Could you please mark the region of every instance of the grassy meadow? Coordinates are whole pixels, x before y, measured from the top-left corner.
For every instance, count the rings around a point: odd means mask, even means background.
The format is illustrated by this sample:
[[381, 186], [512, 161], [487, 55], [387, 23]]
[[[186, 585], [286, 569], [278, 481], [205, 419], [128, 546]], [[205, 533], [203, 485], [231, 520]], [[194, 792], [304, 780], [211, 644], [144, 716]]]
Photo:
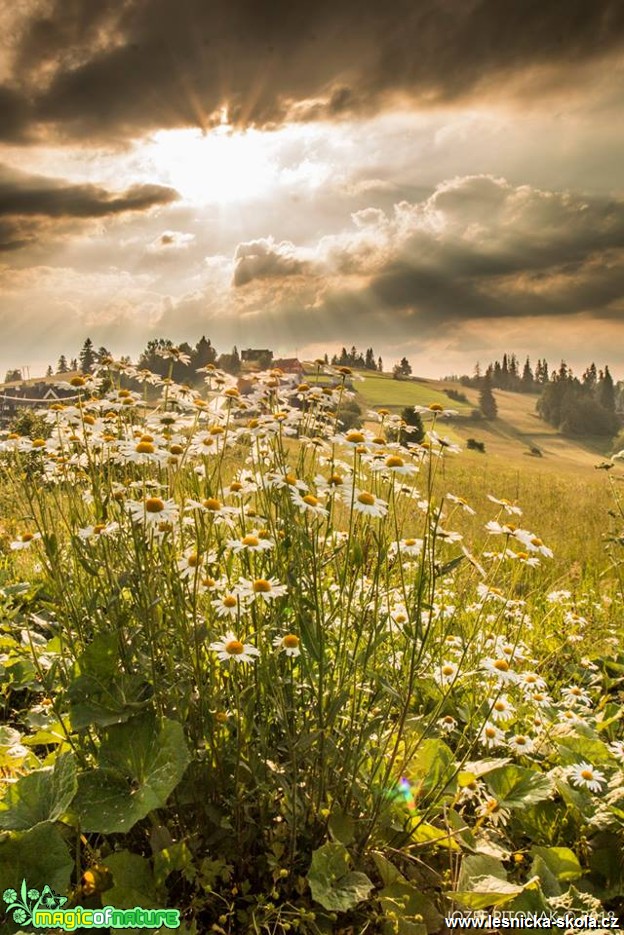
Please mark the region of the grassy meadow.
[[[599, 455], [558, 437], [532, 417], [533, 400], [497, 392], [500, 419], [490, 425], [468, 419], [475, 402], [454, 404], [434, 381], [402, 382], [377, 373], [352, 386], [367, 412], [363, 426], [344, 431], [339, 416], [352, 396], [345, 367], [297, 386], [275, 370], [254, 376], [251, 393], [242, 396], [234, 378], [208, 366], [201, 393], [108, 359], [94, 374], [72, 378], [75, 401], [55, 404], [26, 431], [5, 431], [0, 441], [2, 551], [0, 568], [2, 724], [0, 728], [0, 865], [7, 932], [26, 931], [50, 888], [67, 901], [66, 907], [176, 908], [184, 934], [426, 935], [450, 929], [451, 917], [502, 910], [548, 917], [619, 916], [624, 899], [624, 733], [622, 719], [622, 469], [595, 470]], [[400, 444], [400, 409], [425, 406], [426, 441]], [[138, 380], [158, 388], [158, 403], [147, 406]], [[464, 450], [471, 436], [485, 441], [485, 453]], [[526, 453], [539, 443], [541, 458]]]

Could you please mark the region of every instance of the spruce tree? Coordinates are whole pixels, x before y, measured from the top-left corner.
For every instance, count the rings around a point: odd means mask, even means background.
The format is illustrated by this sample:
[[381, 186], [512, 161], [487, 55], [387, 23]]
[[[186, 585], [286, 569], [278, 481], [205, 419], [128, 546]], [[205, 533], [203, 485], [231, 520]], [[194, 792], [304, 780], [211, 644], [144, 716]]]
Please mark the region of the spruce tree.
[[80, 368], [83, 373], [91, 373], [94, 365], [96, 362], [96, 356], [93, 348], [93, 344], [90, 338], [87, 338], [84, 343], [79, 355]]
[[489, 369], [483, 378], [479, 398], [479, 403], [480, 409], [484, 417], [489, 420], [494, 420], [497, 416], [497, 404], [492, 389], [492, 384]]

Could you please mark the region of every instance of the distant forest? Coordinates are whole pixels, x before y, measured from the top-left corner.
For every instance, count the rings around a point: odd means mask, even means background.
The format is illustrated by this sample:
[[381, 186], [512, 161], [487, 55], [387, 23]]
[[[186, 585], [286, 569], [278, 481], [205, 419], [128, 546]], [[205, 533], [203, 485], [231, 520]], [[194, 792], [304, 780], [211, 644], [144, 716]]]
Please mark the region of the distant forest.
[[528, 356], [521, 367], [516, 355], [505, 353], [502, 359], [489, 364], [483, 372], [477, 363], [473, 376], [461, 376], [458, 381], [463, 385], [479, 388], [481, 392], [481, 403], [486, 398], [489, 411], [486, 416], [490, 418], [497, 412], [491, 401], [491, 390], [496, 389], [539, 394], [536, 408], [541, 417], [565, 434], [575, 436], [597, 435], [602, 436], [613, 436], [620, 430], [624, 409], [624, 382], [615, 385], [607, 364], [599, 370], [593, 362], [587, 367], [580, 378], [576, 376], [566, 362], [562, 361], [559, 367], [550, 371], [546, 360], [539, 359], [533, 369]]

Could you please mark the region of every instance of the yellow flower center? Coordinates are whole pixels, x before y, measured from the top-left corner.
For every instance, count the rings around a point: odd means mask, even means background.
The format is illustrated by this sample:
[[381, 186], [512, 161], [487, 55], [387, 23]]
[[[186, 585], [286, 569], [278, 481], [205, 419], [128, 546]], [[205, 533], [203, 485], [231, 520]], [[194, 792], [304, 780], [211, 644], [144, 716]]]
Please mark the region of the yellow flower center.
[[222, 602], [224, 607], [228, 608], [232, 608], [237, 606], [237, 599], [232, 595], [228, 595], [224, 597]]
[[454, 674], [455, 670], [454, 666], [448, 665], [444, 665], [441, 670], [443, 675], [446, 676], [450, 676]]
[[95, 419], [92, 415], [85, 415], [83, 419], [83, 420], [85, 424], [90, 425], [94, 425], [96, 420]]
[[580, 774], [581, 778], [587, 781], [591, 781], [594, 777], [593, 771], [585, 769], [583, 770], [582, 770]]
[[230, 486], [230, 491], [234, 493], [239, 492], [242, 490], [242, 486], [243, 486], [240, 482], [236, 481], [233, 481]]
[[444, 408], [441, 404], [437, 403], [434, 403], [429, 405], [429, 410], [433, 412], [443, 412]]
[[259, 544], [259, 538], [254, 535], [246, 535], [241, 541], [244, 546], [251, 547], [257, 547]]
[[367, 492], [363, 492], [358, 495], [357, 499], [360, 504], [368, 506], [373, 506], [376, 501], [376, 497], [372, 494]]
[[236, 398], [240, 396], [238, 389], [234, 387], [225, 390], [224, 395], [230, 398]]
[[130, 398], [124, 398], [122, 401], [122, 405], [125, 406], [132, 406], [134, 401]]
[[497, 701], [494, 705], [494, 710], [495, 710], [499, 712], [503, 712], [505, 711], [507, 707], [505, 703], [501, 701]]
[[30, 541], [34, 539], [34, 534], [30, 533], [25, 533], [20, 537], [20, 541], [25, 543]]
[[296, 476], [290, 473], [286, 474], [284, 479], [287, 484], [292, 486], [296, 484], [297, 480]]
[[137, 453], [144, 454], [152, 454], [156, 451], [154, 445], [149, 442], [141, 441], [136, 445], [135, 450]]
[[318, 505], [320, 501], [314, 495], [309, 494], [303, 497], [303, 502], [310, 506], [314, 507]]
[[338, 486], [343, 485], [344, 481], [343, 477], [337, 474], [332, 474], [328, 481], [329, 485], [334, 486]]
[[493, 664], [494, 668], [502, 672], [506, 672], [510, 669], [509, 664], [506, 659], [497, 659]]
[[269, 593], [272, 589], [271, 583], [265, 579], [258, 579], [253, 582], [253, 591], [256, 593]]
[[309, 385], [305, 383], [301, 383], [296, 389], [300, 392], [304, 392], [310, 389]]
[[199, 558], [197, 553], [193, 552], [187, 556], [187, 563], [189, 567], [194, 568], [198, 566], [199, 562]]
[[396, 468], [403, 467], [405, 463], [404, 459], [399, 456], [391, 456], [386, 459], [386, 466], [389, 468]]
[[532, 545], [539, 547], [543, 545], [543, 542], [540, 538], [536, 537], [532, 537], [530, 541], [531, 541]]
[[71, 386], [76, 387], [82, 387], [86, 384], [86, 380], [80, 376], [74, 376], [69, 381]]
[[183, 446], [176, 444], [172, 444], [169, 449], [171, 454], [178, 456], [183, 454], [184, 450]]
[[365, 437], [363, 433], [355, 431], [352, 431], [347, 434], [346, 439], [347, 442], [355, 444], [359, 444], [365, 442]]
[[228, 654], [233, 655], [240, 655], [244, 653], [244, 645], [240, 641], [236, 640], [230, 640], [225, 646], [225, 650]]
[[285, 648], [290, 649], [294, 649], [298, 648], [300, 641], [296, 635], [292, 634], [288, 634], [283, 638], [282, 643]]
[[217, 722], [222, 724], [227, 723], [228, 719], [227, 713], [223, 711], [218, 711], [215, 715], [215, 719]]
[[94, 534], [99, 535], [102, 533], [105, 528], [105, 524], [98, 524], [94, 525], [93, 530]]
[[416, 545], [417, 544], [417, 540], [412, 538], [407, 538], [409, 539], [406, 539], [404, 544], [408, 547], [412, 547]]
[[378, 414], [382, 416], [386, 416], [390, 414], [389, 410], [384, 408], [380, 408], [379, 410], [378, 408]]
[[523, 746], [527, 744], [528, 743], [527, 738], [521, 735], [519, 735], [515, 737], [515, 741], [514, 741], [516, 746]]
[[486, 727], [485, 730], [485, 736], [489, 739], [493, 739], [496, 735], [496, 729], [492, 727]]
[[210, 497], [211, 498], [204, 499], [202, 502], [203, 507], [211, 511], [218, 511], [221, 509], [222, 505], [218, 499]]
[[206, 577], [202, 579], [202, 583], [205, 587], [209, 588], [213, 588], [214, 587], [216, 583], [215, 579], [209, 576], [206, 576]]
[[379, 446], [385, 445], [386, 441], [384, 437], [380, 436], [376, 436], [372, 439], [372, 443], [376, 445], [381, 445]]
[[224, 434], [224, 430], [225, 431], [223, 427], [219, 425], [212, 425], [209, 430], [210, 434], [214, 436], [216, 435], [220, 435]]
[[33, 447], [38, 448], [45, 447], [46, 443], [44, 439], [38, 438], [34, 439], [32, 443]]
[[342, 366], [338, 368], [338, 372], [342, 374], [343, 375], [347, 376], [352, 374], [352, 369], [346, 366]]
[[146, 499], [145, 504], [145, 508], [148, 513], [158, 513], [162, 512], [165, 508], [165, 504], [162, 499], [155, 497], [151, 497]]

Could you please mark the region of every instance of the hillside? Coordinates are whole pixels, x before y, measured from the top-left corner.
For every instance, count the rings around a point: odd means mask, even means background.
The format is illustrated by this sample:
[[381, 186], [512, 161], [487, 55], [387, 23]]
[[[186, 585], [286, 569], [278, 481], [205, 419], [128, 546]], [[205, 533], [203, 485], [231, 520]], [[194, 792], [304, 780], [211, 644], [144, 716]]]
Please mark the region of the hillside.
[[[580, 471], [594, 474], [595, 467], [609, 452], [609, 441], [603, 438], [571, 439], [563, 436], [540, 418], [535, 411], [536, 395], [494, 390], [498, 408], [498, 418], [491, 422], [470, 419], [472, 410], [478, 407], [478, 390], [454, 383], [421, 379], [406, 381], [395, 381], [390, 375], [362, 372], [364, 380], [355, 385], [361, 404], [367, 408], [386, 407], [398, 413], [405, 406], [438, 404], [457, 410], [457, 417], [438, 420], [438, 430], [464, 446], [469, 437], [485, 443], [486, 453], [467, 451], [468, 456], [478, 459], [499, 462], [507, 468], [512, 466], [529, 470], [562, 472]], [[458, 403], [448, 398], [445, 391], [449, 389], [462, 392], [468, 398], [468, 403]], [[531, 449], [539, 450], [541, 457], [531, 453]]]

